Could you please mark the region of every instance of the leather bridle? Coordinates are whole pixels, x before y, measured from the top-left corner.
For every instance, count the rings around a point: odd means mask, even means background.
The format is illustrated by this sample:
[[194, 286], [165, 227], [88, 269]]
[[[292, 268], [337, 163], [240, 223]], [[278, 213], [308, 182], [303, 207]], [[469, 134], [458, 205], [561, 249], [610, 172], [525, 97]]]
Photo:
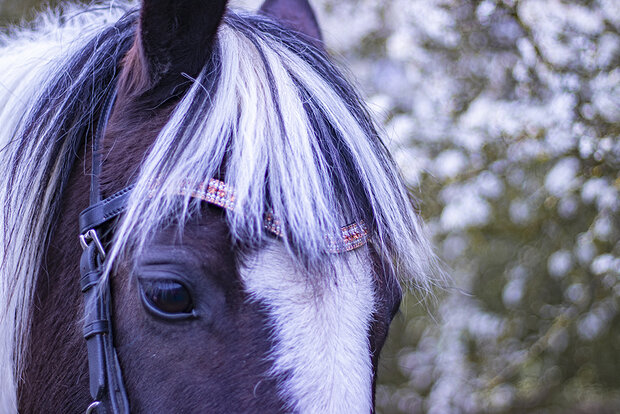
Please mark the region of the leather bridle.
[[[111, 293], [109, 277], [103, 277], [106, 252], [104, 241], [105, 230], [109, 230], [112, 221], [125, 211], [133, 186], [129, 186], [102, 200], [100, 185], [100, 180], [102, 165], [102, 143], [105, 132], [116, 98], [115, 90], [108, 95], [103, 104], [102, 111], [93, 135], [92, 154], [92, 168], [90, 198], [90, 206], [81, 212], [79, 218], [80, 234], [79, 238], [83, 251], [80, 262], [80, 283], [84, 298], [84, 325], [83, 332], [87, 345], [90, 383], [90, 393], [93, 401], [86, 410], [86, 414], [130, 414], [129, 403], [116, 350], [114, 346], [111, 313]], [[234, 210], [234, 190], [220, 180], [212, 179], [206, 184], [196, 187], [182, 187], [178, 189], [178, 195], [189, 195], [225, 209]], [[341, 234], [330, 238], [330, 250], [333, 254], [351, 251], [367, 243], [367, 229], [362, 221], [341, 228]], [[282, 236], [280, 221], [270, 212], [265, 218], [265, 230], [276, 236]]]
[[104, 200], [101, 199], [100, 180], [102, 163], [101, 156], [101, 148], [106, 126], [113, 108], [116, 96], [115, 90], [106, 99], [93, 137], [92, 154], [92, 168], [90, 198], [90, 206], [81, 213], [79, 218], [80, 230], [80, 242], [83, 248], [80, 264], [80, 283], [84, 298], [84, 324], [83, 333], [87, 344], [90, 386], [90, 393], [93, 401], [86, 410], [86, 414], [129, 414], [129, 404], [116, 351], [114, 346], [111, 313], [111, 295], [109, 278], [102, 278], [106, 253], [102, 238], [102, 232], [105, 226], [125, 210], [127, 199], [131, 191], [129, 187]]

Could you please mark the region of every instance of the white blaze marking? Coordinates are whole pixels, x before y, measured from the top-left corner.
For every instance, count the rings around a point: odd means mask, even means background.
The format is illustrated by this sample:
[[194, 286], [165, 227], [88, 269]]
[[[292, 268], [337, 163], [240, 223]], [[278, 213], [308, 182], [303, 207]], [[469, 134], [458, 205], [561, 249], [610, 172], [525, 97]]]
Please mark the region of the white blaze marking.
[[314, 288], [308, 284], [305, 276], [297, 269], [281, 244], [273, 243], [267, 248], [262, 250], [241, 269], [241, 277], [252, 297], [267, 304], [274, 329], [276, 344], [273, 353], [275, 375], [282, 374], [287, 375], [280, 393], [296, 412], [321, 414], [370, 413], [372, 405], [372, 366], [369, 351], [368, 331], [374, 307], [374, 293], [371, 269], [368, 261], [366, 248], [342, 255], [342, 261], [338, 262], [337, 276], [328, 288]]

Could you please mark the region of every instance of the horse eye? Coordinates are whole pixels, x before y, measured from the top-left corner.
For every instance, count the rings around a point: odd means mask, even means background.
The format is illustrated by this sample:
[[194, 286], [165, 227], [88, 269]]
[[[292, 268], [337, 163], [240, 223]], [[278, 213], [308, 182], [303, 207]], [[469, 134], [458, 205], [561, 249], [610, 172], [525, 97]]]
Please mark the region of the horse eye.
[[175, 281], [164, 280], [140, 279], [140, 283], [142, 300], [147, 309], [156, 315], [165, 318], [174, 319], [194, 316], [194, 304], [190, 293], [184, 285]]

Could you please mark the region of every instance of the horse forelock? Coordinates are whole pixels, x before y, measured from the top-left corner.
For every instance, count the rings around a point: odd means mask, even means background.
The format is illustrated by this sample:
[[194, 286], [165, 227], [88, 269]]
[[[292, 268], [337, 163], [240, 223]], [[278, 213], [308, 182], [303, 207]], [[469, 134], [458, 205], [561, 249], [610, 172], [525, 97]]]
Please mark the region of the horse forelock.
[[[361, 99], [341, 73], [321, 50], [265, 17], [229, 12], [219, 30], [211, 56], [196, 80], [188, 77], [187, 92], [180, 96], [177, 89], [168, 90], [169, 94], [176, 93], [173, 108], [160, 92], [128, 93], [126, 103], [120, 90], [118, 111], [151, 113], [151, 117], [162, 118], [159, 106], [171, 109], [162, 117], [167, 119], [160, 133], [146, 144], [139, 144], [149, 149], [139, 170], [129, 180], [138, 183], [116, 236], [114, 257], [124, 251], [139, 251], [153, 230], [170, 219], [171, 212], [181, 224], [199, 207], [188, 194], [184, 199], [177, 196], [179, 186], [198, 186], [214, 177], [223, 177], [235, 189], [236, 209], [226, 215], [235, 243], [257, 245], [265, 242], [264, 217], [268, 210], [281, 219], [286, 250], [314, 274], [330, 274], [322, 271], [329, 266], [329, 236], [338, 233], [341, 226], [357, 220], [364, 220], [374, 233], [373, 240], [384, 258], [391, 257], [402, 269], [402, 275], [421, 289], [427, 289], [432, 282], [433, 255], [398, 174]], [[123, 113], [111, 127], [115, 136], [133, 136], [136, 125]], [[104, 180], [109, 183], [115, 183], [115, 174], [107, 175], [104, 168]], [[121, 74], [122, 79], [144, 76]], [[129, 59], [136, 59], [137, 54], [129, 52]], [[138, 64], [129, 62], [128, 69]]]

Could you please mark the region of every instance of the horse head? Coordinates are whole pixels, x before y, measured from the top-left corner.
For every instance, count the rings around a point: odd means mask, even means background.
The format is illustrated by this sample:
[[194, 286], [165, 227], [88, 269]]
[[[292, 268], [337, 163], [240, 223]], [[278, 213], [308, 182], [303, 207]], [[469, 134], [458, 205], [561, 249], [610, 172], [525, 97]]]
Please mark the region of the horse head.
[[[306, 0], [267, 0], [256, 14], [228, 10], [226, 0], [143, 0], [140, 10], [128, 12], [113, 24], [103, 24], [62, 63], [48, 66], [44, 73], [56, 79], [40, 81], [44, 90], [24, 119], [16, 122], [17, 140], [7, 146], [5, 158], [15, 177], [4, 185], [6, 235], [2, 253], [9, 258], [21, 251], [23, 260], [8, 259], [2, 275], [5, 316], [31, 328], [13, 330], [2, 346], [14, 350], [10, 360], [15, 398], [6, 393], [0, 407], [25, 412], [82, 411], [95, 399], [92, 412], [288, 412], [315, 413], [373, 412], [378, 357], [402, 296], [397, 274], [421, 290], [429, 287], [433, 257], [402, 181], [360, 96], [328, 57], [314, 12]], [[88, 267], [76, 241], [79, 212], [103, 204], [110, 215], [93, 227], [100, 252]], [[95, 307], [106, 307], [110, 326], [97, 331], [88, 323], [89, 301], [104, 297]], [[80, 254], [87, 312], [79, 289]], [[33, 245], [20, 241], [27, 235], [43, 240]], [[113, 393], [122, 394], [126, 401], [109, 403]], [[88, 348], [81, 328], [86, 317]], [[20, 204], [25, 190], [36, 193]], [[19, 292], [17, 302], [8, 291]], [[96, 388], [100, 374], [103, 390]], [[83, 246], [92, 247], [93, 236]]]

